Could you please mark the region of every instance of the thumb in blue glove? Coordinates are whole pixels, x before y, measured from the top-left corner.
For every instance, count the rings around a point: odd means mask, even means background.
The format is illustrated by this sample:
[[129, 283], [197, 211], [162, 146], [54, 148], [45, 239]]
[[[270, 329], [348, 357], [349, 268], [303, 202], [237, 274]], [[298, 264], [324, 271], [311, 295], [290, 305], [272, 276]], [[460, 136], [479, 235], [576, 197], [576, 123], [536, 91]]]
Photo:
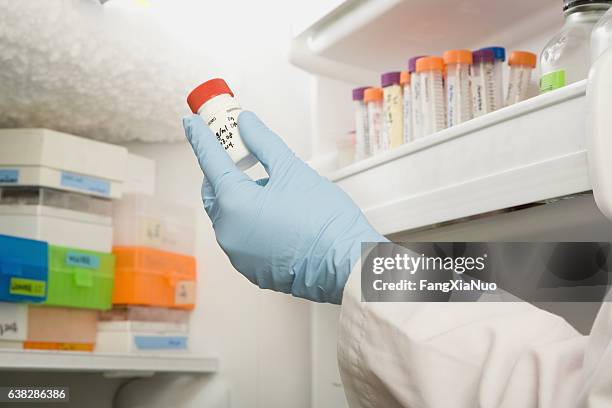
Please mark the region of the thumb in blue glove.
[[251, 112], [242, 112], [238, 120], [239, 132], [247, 148], [261, 162], [270, 177], [255, 182], [237, 168], [204, 121], [197, 114], [183, 119], [186, 135], [197, 157], [205, 176], [202, 188], [204, 207], [212, 222], [217, 241], [229, 258], [233, 266], [247, 278], [261, 288], [270, 289], [319, 302], [341, 303], [344, 287], [353, 266], [361, 256], [361, 242], [387, 241], [371, 227], [360, 210], [342, 190], [317, 173], [295, 155], [276, 134], [269, 129]]

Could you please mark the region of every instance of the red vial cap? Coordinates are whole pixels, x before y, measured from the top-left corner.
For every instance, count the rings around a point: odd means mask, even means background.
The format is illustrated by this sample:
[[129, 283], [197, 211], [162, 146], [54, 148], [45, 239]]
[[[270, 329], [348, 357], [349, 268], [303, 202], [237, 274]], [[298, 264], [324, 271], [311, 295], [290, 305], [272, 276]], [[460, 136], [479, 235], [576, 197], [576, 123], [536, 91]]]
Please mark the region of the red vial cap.
[[211, 99], [218, 95], [227, 94], [231, 95], [233, 97], [234, 95], [225, 81], [220, 78], [214, 78], [203, 83], [195, 88], [187, 97], [187, 103], [194, 114], [197, 113], [201, 106]]

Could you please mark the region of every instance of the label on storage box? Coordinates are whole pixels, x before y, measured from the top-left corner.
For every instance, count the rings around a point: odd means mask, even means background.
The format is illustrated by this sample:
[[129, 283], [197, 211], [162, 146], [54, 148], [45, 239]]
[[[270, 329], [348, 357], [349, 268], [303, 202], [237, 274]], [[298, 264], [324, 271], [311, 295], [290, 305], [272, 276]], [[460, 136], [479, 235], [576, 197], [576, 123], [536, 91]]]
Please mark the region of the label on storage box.
[[143, 236], [147, 245], [158, 246], [162, 244], [162, 228], [161, 223], [158, 219], [152, 218], [143, 218], [141, 225], [141, 236]]
[[98, 269], [100, 266], [100, 258], [96, 255], [79, 252], [73, 251], [67, 251], [65, 261], [66, 265], [79, 267], [91, 269]]
[[169, 350], [180, 350], [187, 349], [187, 337], [183, 336], [134, 336], [134, 342], [137, 348], [141, 350], [158, 350], [162, 349]]
[[195, 281], [178, 281], [176, 285], [175, 294], [175, 305], [189, 305], [195, 303], [195, 294], [196, 296]]
[[45, 281], [29, 279], [17, 278], [13, 277], [10, 281], [10, 285], [9, 292], [12, 295], [19, 295], [35, 297], [40, 297], [44, 298], [46, 293], [46, 283]]
[[19, 170], [15, 169], [0, 169], [0, 183], [17, 183], [19, 179]]
[[92, 177], [82, 175], [64, 171], [61, 174], [61, 185], [67, 187], [101, 195], [110, 196], [110, 182]]

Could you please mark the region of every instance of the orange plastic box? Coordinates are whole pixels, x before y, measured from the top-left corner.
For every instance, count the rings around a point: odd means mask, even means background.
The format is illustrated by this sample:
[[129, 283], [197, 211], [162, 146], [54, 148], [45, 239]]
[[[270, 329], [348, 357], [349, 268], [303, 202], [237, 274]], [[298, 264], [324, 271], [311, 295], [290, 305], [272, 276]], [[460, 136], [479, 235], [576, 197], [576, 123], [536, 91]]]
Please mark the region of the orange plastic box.
[[116, 258], [115, 282], [113, 292], [113, 304], [120, 305], [140, 305], [159, 306], [186, 309], [193, 309], [195, 305], [196, 281], [196, 263], [194, 257], [145, 247], [129, 247], [114, 247], [113, 252]]

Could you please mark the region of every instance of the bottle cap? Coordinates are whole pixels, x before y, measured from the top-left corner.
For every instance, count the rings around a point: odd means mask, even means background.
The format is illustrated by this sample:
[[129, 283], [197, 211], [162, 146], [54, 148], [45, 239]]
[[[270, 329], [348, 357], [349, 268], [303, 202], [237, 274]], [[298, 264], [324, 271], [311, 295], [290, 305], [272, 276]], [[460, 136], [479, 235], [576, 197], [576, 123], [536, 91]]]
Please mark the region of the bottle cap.
[[410, 73], [407, 71], [402, 71], [400, 74], [400, 85], [409, 84], [410, 82]]
[[478, 50], [473, 52], [472, 54], [473, 60], [473, 64], [486, 63], [493, 63], [495, 60], [494, 52], [491, 50], [483, 49], [485, 50]]
[[587, 5], [600, 5], [610, 7], [612, 4], [612, 0], [563, 0], [563, 10], [564, 12], [570, 9], [578, 6]]
[[378, 101], [383, 99], [383, 90], [380, 88], [369, 88], [365, 90], [364, 95], [364, 102]]
[[231, 95], [233, 97], [234, 95], [224, 80], [219, 78], [214, 78], [203, 83], [191, 91], [187, 98], [187, 103], [194, 114], [197, 113], [201, 106], [211, 99], [218, 95], [227, 94]]
[[519, 51], [512, 52], [508, 61], [508, 65], [525, 65], [534, 68], [536, 67], [536, 62], [537, 58], [535, 54], [530, 52]]
[[362, 101], [364, 98], [364, 91], [371, 87], [360, 87], [352, 90], [352, 99], [355, 101]]
[[506, 53], [505, 48], [497, 46], [493, 46], [491, 47], [485, 47], [480, 49], [483, 50], [489, 50], [493, 51], [495, 60], [501, 61], [505, 61], [506, 57]]
[[397, 72], [388, 72], [381, 75], [381, 85], [383, 88], [388, 86], [395, 85], [400, 83], [400, 77], [401, 73], [399, 71]]
[[409, 73], [413, 73], [416, 72], [416, 63], [420, 58], [427, 57], [423, 55], [420, 56], [417, 56], [413, 57], [408, 60], [408, 69]]
[[443, 54], [444, 64], [472, 64], [472, 52], [469, 50], [448, 50]]
[[433, 56], [435, 57], [425, 57], [418, 59], [416, 65], [416, 69], [417, 73], [429, 71], [436, 71], [444, 72], [444, 62], [442, 58]]

